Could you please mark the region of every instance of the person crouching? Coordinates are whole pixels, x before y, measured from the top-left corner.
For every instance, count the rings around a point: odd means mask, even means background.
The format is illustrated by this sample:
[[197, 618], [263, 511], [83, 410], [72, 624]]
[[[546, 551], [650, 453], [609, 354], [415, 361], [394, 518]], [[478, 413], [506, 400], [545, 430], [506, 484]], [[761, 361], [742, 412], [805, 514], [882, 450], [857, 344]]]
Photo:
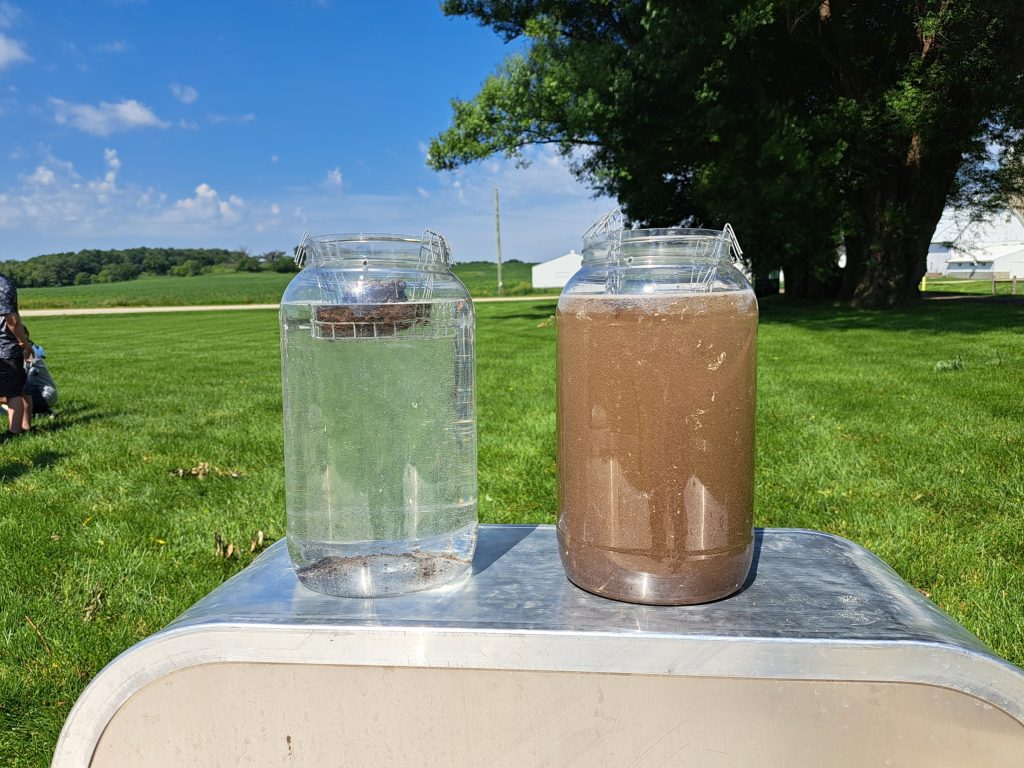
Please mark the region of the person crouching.
[[45, 362], [45, 351], [43, 347], [37, 344], [32, 344], [33, 355], [28, 364], [27, 373], [27, 382], [23, 394], [30, 399], [33, 415], [50, 414], [58, 399], [58, 394], [56, 385]]
[[32, 357], [32, 350], [18, 311], [17, 294], [14, 284], [10, 279], [0, 273], [0, 398], [6, 406], [9, 428], [4, 438], [19, 434], [31, 428], [31, 400], [23, 395], [27, 381], [26, 362]]

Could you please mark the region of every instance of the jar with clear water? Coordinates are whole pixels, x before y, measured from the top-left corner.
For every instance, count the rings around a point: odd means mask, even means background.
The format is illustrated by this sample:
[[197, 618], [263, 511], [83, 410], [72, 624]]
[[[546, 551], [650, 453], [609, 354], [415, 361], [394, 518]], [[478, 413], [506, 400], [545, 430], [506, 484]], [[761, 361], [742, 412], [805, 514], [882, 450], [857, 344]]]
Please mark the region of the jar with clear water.
[[304, 237], [296, 256], [305, 266], [284, 291], [280, 312], [282, 357], [288, 550], [300, 581], [313, 590], [338, 596], [381, 597], [437, 587], [469, 574], [477, 533], [474, 309], [467, 289], [451, 271], [450, 251], [444, 238], [429, 231], [422, 237], [383, 234]]

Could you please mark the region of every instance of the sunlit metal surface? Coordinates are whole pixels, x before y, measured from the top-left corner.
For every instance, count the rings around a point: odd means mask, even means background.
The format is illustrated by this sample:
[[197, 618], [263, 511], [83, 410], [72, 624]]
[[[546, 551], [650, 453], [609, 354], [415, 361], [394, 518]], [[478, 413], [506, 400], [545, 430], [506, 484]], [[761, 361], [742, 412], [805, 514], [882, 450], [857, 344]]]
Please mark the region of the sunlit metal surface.
[[482, 526], [471, 577], [437, 590], [372, 600], [331, 597], [310, 591], [298, 584], [282, 541], [158, 633], [136, 645], [109, 664], [83, 693], [67, 721], [53, 761], [58, 768], [87, 766], [104, 727], [134, 692], [174, 672], [203, 664], [234, 663], [304, 664], [608, 673], [811, 681], [909, 683], [958, 691], [999, 709], [1024, 725], [1024, 672], [995, 655], [865, 549], [841, 538], [812, 531], [781, 529], [757, 530], [753, 570], [740, 593], [716, 603], [677, 607], [636, 605], [611, 601], [580, 590], [566, 580], [559, 561], [554, 529], [548, 526]]
[[877, 556], [845, 539], [813, 531], [785, 529], [757, 530], [753, 570], [741, 592], [725, 600], [698, 606], [644, 606], [608, 600], [575, 588], [565, 577], [557, 553], [554, 528], [546, 526], [482, 526], [471, 579], [455, 590], [436, 590], [377, 600], [330, 598], [300, 587], [280, 541], [250, 566], [180, 616], [164, 632], [211, 624], [342, 625], [347, 627], [414, 626], [425, 628], [479, 627], [563, 632], [664, 634], [676, 637], [711, 636], [727, 639], [779, 639], [941, 643], [988, 655], [978, 640], [907, 584]]

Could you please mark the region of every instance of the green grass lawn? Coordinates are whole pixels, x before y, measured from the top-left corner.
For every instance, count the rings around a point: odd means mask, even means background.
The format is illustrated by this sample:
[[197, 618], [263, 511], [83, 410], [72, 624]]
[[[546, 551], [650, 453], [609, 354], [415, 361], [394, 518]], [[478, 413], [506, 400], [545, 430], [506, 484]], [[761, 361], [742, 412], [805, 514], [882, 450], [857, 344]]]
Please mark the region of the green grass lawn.
[[[114, 283], [48, 288], [19, 288], [20, 309], [164, 306], [185, 306], [256, 303], [277, 303], [293, 275], [262, 272], [209, 274], [193, 277], [154, 277]], [[470, 262], [455, 265], [454, 270], [474, 297], [497, 296], [496, 265], [489, 262]], [[532, 264], [513, 262], [503, 265], [504, 295], [517, 296], [532, 294]], [[552, 293], [550, 289], [539, 293]]]
[[[949, 294], [992, 295], [992, 280], [974, 280], [939, 277], [937, 278], [928, 278], [925, 283], [925, 295], [934, 294]], [[996, 295], [1010, 296], [1012, 292], [1012, 280], [997, 280], [996, 285]], [[1024, 280], [1018, 280], [1017, 295], [1024, 295]]]
[[[113, 656], [159, 628], [255, 557], [249, 546], [261, 529], [270, 541], [285, 535], [276, 312], [35, 318], [32, 334], [46, 346], [61, 393], [61, 416], [34, 434], [0, 446], [0, 625], [0, 765], [46, 767], [63, 721], [82, 688]], [[799, 310], [768, 300], [760, 329], [756, 524], [811, 527], [844, 535], [871, 549], [998, 653], [1024, 666], [1024, 365], [1024, 306], [934, 301], [884, 314], [816, 306]], [[478, 307], [481, 521], [551, 523], [555, 515], [554, 303], [547, 300]], [[231, 560], [215, 554], [215, 536], [240, 550]], [[203, 462], [209, 465], [207, 477], [177, 474]], [[936, 362], [960, 360], [954, 370], [936, 370]]]

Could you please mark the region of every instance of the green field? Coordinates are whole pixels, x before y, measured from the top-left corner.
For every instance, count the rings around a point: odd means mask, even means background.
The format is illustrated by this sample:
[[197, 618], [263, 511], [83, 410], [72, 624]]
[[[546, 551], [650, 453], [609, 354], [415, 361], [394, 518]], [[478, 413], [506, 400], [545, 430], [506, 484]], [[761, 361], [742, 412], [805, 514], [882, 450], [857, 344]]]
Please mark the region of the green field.
[[[261, 304], [277, 303], [293, 275], [263, 272], [207, 274], [195, 277], [148, 277], [126, 282], [49, 288], [19, 288], [20, 309], [130, 307], [153, 306], [189, 306], [250, 303]], [[497, 296], [496, 265], [491, 262], [468, 262], [455, 265], [454, 270], [475, 297]], [[532, 289], [531, 264], [514, 261], [503, 266], [504, 296], [557, 295], [558, 289]], [[935, 278], [927, 281], [925, 295], [952, 294], [991, 295], [991, 280], [955, 280]], [[997, 282], [997, 294], [1010, 295], [1012, 285], [1009, 281]], [[1024, 281], [1020, 281], [1019, 293], [1024, 296]]]
[[[0, 765], [46, 767], [63, 720], [83, 687], [114, 655], [156, 630], [254, 558], [249, 546], [261, 529], [269, 542], [285, 533], [282, 464], [280, 386], [276, 312], [35, 318], [32, 334], [47, 347], [62, 396], [60, 417], [0, 448], [0, 616], [4, 648], [0, 661]], [[883, 313], [825, 307], [796, 309], [765, 301], [760, 332], [756, 524], [809, 527], [841, 534], [870, 548], [997, 652], [1020, 666], [1024, 663], [1024, 402], [1024, 305], [935, 302]], [[555, 521], [554, 303], [543, 301], [479, 306], [480, 518], [485, 522], [551, 522]], [[215, 553], [216, 534], [239, 551], [229, 559]], [[188, 473], [206, 462], [206, 477]]]
[[[210, 274], [193, 277], [152, 277], [123, 282], [48, 288], [22, 288], [18, 290], [20, 309], [164, 306], [188, 306], [253, 303], [258, 304], [277, 303], [293, 275], [269, 272], [243, 273]], [[454, 270], [475, 297], [497, 296], [496, 264], [488, 262], [469, 262], [455, 265]], [[531, 270], [533, 265], [520, 262], [511, 262], [504, 265], [503, 274], [506, 295], [528, 295], [532, 293]]]
[[[992, 280], [975, 280], [941, 278], [928, 278], [925, 283], [924, 295], [941, 294], [992, 295]], [[1007, 296], [1011, 295], [1013, 286], [1011, 280], [997, 280], [996, 285], [996, 295]], [[1018, 280], [1017, 295], [1024, 295], [1024, 280]]]

